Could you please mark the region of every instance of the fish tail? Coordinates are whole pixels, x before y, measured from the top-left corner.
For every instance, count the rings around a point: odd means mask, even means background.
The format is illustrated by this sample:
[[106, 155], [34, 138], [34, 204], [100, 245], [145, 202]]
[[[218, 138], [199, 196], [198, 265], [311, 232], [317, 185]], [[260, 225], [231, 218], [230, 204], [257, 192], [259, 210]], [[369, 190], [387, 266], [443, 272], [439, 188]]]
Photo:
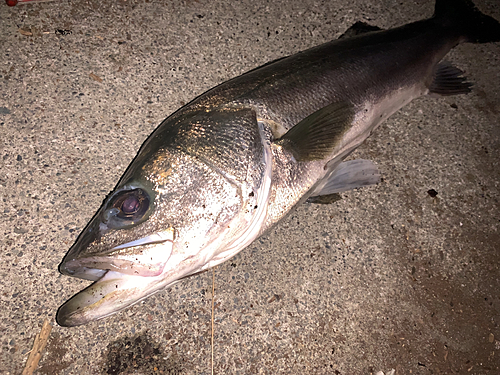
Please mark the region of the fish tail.
[[464, 41], [474, 43], [487, 43], [500, 41], [500, 22], [493, 18], [484, 14], [469, 0], [436, 0], [434, 18], [454, 29], [460, 34]]

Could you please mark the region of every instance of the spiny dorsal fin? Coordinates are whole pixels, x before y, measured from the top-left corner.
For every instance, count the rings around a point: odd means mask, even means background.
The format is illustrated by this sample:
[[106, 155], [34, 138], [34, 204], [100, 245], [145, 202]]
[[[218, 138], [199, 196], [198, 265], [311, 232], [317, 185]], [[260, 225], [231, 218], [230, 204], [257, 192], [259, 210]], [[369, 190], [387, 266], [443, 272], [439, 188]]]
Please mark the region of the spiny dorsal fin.
[[290, 151], [297, 161], [304, 161], [321, 160], [328, 156], [334, 149], [345, 133], [350, 127], [354, 118], [355, 111], [353, 105], [346, 102], [337, 102], [329, 105], [315, 112], [301, 121], [280, 138], [275, 143]]

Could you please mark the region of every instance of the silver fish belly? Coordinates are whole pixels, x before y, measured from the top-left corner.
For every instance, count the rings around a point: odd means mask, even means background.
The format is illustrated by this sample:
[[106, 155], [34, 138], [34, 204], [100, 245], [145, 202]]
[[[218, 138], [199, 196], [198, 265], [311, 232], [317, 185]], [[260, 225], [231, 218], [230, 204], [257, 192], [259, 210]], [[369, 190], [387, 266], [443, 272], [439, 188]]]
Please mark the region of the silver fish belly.
[[453, 47], [462, 42], [483, 43], [500, 41], [500, 23], [491, 17], [484, 15], [468, 0], [437, 0], [434, 17], [389, 30], [382, 30], [358, 22], [339, 39], [267, 64], [213, 88], [166, 118], [145, 142], [117, 185], [66, 255], [59, 268], [63, 274], [95, 281], [61, 306], [57, 314], [57, 322], [63, 326], [76, 326], [111, 315], [188, 276], [219, 264], [237, 254], [306, 199], [320, 196], [328, 199], [338, 192], [378, 182], [380, 177], [376, 166], [368, 160], [344, 161], [385, 119], [415, 98], [425, 94], [442, 95], [465, 94], [471, 89], [459, 69], [440, 61]]

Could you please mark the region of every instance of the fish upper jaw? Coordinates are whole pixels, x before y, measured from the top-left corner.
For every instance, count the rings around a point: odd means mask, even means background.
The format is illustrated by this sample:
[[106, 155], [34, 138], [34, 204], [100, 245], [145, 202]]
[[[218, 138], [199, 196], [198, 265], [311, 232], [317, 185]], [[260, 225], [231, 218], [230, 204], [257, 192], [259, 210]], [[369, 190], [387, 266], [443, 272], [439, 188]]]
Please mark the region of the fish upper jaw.
[[[81, 246], [86, 244], [85, 236], [75, 244], [75, 248], [70, 251], [59, 267], [61, 273], [75, 277], [96, 281], [102, 277], [108, 270], [129, 275], [150, 277], [157, 276], [161, 274], [172, 253], [174, 234], [174, 228], [167, 228], [167, 229], [140, 239], [116, 246], [103, 253], [94, 253], [82, 255], [78, 250]], [[92, 233], [92, 227], [86, 230]]]
[[140, 246], [134, 246], [126, 248], [114, 248], [111, 252], [98, 256], [92, 256], [79, 259], [68, 260], [64, 265], [65, 270], [73, 276], [77, 276], [75, 270], [81, 270], [78, 274], [88, 272], [93, 273], [88, 270], [110, 270], [125, 274], [149, 277], [161, 274], [166, 263], [170, 257], [172, 250], [172, 241], [164, 240], [166, 241], [148, 244]]

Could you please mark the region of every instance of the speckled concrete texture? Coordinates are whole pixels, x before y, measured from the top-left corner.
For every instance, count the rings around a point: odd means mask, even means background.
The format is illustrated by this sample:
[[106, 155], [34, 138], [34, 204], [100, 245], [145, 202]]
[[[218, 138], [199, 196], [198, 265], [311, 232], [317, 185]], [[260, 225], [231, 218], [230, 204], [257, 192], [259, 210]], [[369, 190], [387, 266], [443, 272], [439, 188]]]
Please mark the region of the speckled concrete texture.
[[[367, 374], [395, 370], [395, 374], [500, 374], [500, 44], [458, 46], [448, 57], [476, 84], [469, 96], [418, 99], [389, 119], [353, 156], [375, 160], [384, 176], [379, 185], [342, 194], [342, 200], [330, 205], [304, 204], [283, 222], [231, 260], [207, 272], [188, 279], [115, 316], [77, 328], [54, 327], [37, 374], [211, 374], [212, 276], [215, 281], [214, 370], [216, 374]], [[0, 211], [1, 344], [0, 374], [20, 374], [44, 318], [53, 320], [58, 306], [89, 283], [60, 275], [56, 267], [149, 134], [169, 114], [209, 88], [264, 63], [336, 38], [358, 19], [387, 29], [432, 15], [434, 1], [254, 1], [66, 0], [12, 7], [0, 3]], [[500, 6], [496, 0], [476, 0], [481, 11], [500, 19]]]

